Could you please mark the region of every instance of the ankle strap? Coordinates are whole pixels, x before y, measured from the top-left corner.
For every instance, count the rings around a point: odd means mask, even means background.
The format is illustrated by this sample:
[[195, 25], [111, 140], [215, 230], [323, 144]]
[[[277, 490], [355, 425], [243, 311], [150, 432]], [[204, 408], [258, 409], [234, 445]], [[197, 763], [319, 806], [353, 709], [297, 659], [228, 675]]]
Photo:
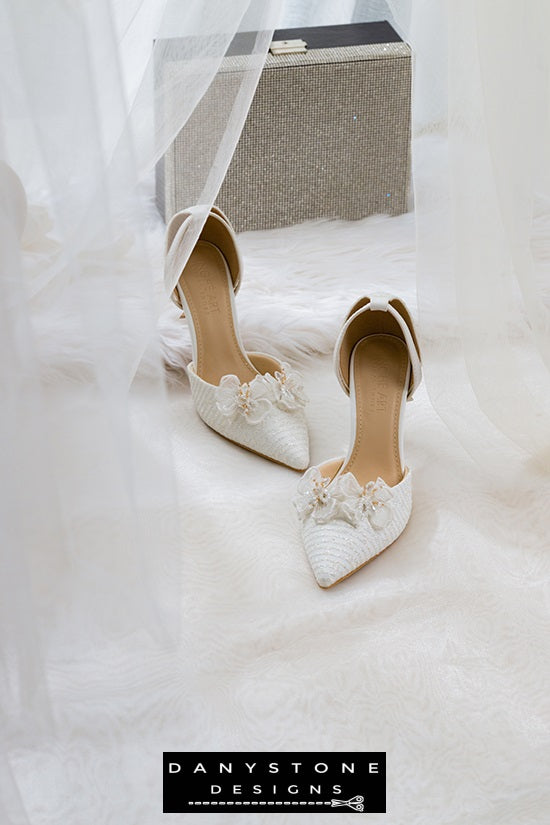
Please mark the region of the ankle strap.
[[[204, 206], [197, 205], [182, 210], [174, 215], [167, 226], [165, 246], [165, 285], [173, 302], [177, 305], [179, 309], [183, 310], [177, 287], [184, 272], [183, 240], [186, 233], [194, 222], [201, 220], [204, 215]], [[219, 248], [226, 260], [232, 277], [234, 292], [237, 293], [241, 283], [242, 261], [238, 248], [235, 232], [228, 218], [219, 208], [212, 206], [206, 218], [198, 240], [209, 241]]]
[[411, 373], [407, 397], [409, 401], [422, 379], [420, 350], [412, 319], [406, 306], [398, 297], [379, 294], [363, 297], [354, 304], [346, 317], [335, 346], [334, 359], [335, 370], [339, 381], [345, 392], [349, 395], [349, 374], [351, 353], [356, 343], [367, 335], [383, 332], [400, 335], [407, 347], [411, 364]]

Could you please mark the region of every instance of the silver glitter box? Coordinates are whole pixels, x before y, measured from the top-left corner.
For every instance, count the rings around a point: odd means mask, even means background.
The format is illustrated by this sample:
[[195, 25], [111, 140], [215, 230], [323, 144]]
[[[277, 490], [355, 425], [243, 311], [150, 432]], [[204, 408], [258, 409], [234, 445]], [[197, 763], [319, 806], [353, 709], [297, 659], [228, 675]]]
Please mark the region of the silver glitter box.
[[[276, 32], [274, 40], [294, 40], [287, 53], [269, 53], [238, 145], [216, 201], [231, 219], [237, 231], [280, 227], [322, 217], [356, 220], [373, 213], [399, 214], [407, 210], [410, 155], [411, 50], [386, 22]], [[202, 178], [186, 155], [186, 146], [200, 138], [201, 119], [199, 108], [157, 166], [157, 204], [166, 221], [180, 209], [197, 201]], [[224, 119], [224, 102], [233, 98], [227, 92], [243, 59], [237, 54], [226, 57], [221, 71], [201, 102]], [[305, 53], [296, 41], [302, 39], [308, 44]], [[209, 164], [215, 159], [204, 156], [201, 161]], [[337, 45], [315, 47], [330, 41]]]

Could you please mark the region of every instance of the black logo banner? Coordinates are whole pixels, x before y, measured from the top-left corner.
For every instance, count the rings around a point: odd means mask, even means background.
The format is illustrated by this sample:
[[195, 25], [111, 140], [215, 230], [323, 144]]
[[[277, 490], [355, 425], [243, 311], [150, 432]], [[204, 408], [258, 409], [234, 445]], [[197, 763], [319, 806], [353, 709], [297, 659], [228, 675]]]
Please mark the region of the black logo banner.
[[163, 757], [163, 813], [237, 812], [310, 812], [314, 810], [324, 813], [386, 813], [386, 756], [385, 752], [349, 753], [280, 753], [164, 752]]

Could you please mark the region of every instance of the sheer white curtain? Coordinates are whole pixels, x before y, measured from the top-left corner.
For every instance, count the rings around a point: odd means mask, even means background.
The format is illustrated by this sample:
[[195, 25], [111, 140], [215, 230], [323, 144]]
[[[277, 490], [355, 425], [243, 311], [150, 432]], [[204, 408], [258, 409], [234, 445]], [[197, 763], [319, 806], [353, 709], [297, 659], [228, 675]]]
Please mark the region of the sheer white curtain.
[[[270, 41], [276, 3], [263, 1], [95, 0], [75, 3], [0, 1], [0, 574], [0, 817], [3, 823], [39, 822], [29, 810], [34, 759], [38, 773], [68, 784], [67, 809], [58, 813], [61, 822], [107, 821], [106, 808], [88, 784], [94, 761], [101, 761], [108, 782], [114, 782], [119, 759], [128, 775], [128, 799], [140, 778], [132, 743], [124, 738], [110, 751], [113, 732], [122, 716], [144, 721], [155, 692], [144, 685], [155, 674], [155, 662], [178, 651], [179, 582], [185, 573], [181, 555], [186, 526], [179, 523], [164, 375], [156, 328], [159, 306], [163, 303], [161, 261], [148, 244], [150, 204], [146, 185], [155, 163], [188, 118], [215, 75], [234, 33], [251, 30], [225, 123], [204, 124], [202, 144], [192, 147], [197, 158], [206, 153], [216, 161], [205, 172], [198, 198], [207, 207], [213, 201], [239, 135]], [[86, 691], [85, 672], [96, 674], [93, 692]], [[170, 74], [155, 70], [170, 61]], [[95, 732], [94, 747], [85, 737]]]
[[[469, 453], [501, 484], [536, 483], [536, 473], [550, 470], [550, 275], [548, 253], [550, 239], [549, 162], [550, 7], [544, 2], [437, 2], [412, 3], [409, 10], [409, 34], [416, 53], [415, 108], [416, 130], [413, 152], [417, 245], [418, 300], [427, 366], [427, 385], [434, 406]], [[396, 15], [408, 11], [395, 2]]]
[[414, 53], [413, 127], [413, 182], [417, 232], [417, 270], [418, 304], [428, 391], [433, 405], [463, 446], [494, 479], [536, 483], [536, 468], [545, 473], [550, 467], [550, 276], [547, 251], [550, 244], [550, 35], [550, 8], [547, 3], [510, 0], [469, 0], [460, 4], [447, 0], [366, 0], [335, 6], [290, 0], [285, 4], [283, 24], [315, 25], [321, 16], [324, 24], [387, 18], [412, 45]]
[[289, 27], [310, 26], [335, 25], [357, 22], [364, 22], [378, 20], [388, 20], [394, 24], [393, 12], [386, 0], [346, 0], [337, 4], [329, 0], [283, 0], [279, 25], [285, 28]]

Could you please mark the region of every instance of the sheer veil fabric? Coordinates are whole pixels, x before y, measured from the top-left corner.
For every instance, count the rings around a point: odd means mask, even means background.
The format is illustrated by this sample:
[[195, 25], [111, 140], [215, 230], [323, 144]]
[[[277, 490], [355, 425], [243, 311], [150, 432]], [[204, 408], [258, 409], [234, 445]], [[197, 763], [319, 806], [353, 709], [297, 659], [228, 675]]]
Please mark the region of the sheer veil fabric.
[[[277, 4], [263, 0], [189, 0], [106, 0], [36, 3], [1, 0], [0, 7], [1, 72], [0, 77], [0, 340], [2, 356], [0, 419], [1, 456], [0, 493], [0, 790], [2, 823], [27, 823], [26, 798], [30, 791], [28, 762], [23, 777], [16, 772], [23, 752], [49, 755], [53, 766], [68, 759], [75, 728], [90, 725], [108, 750], [113, 721], [134, 712], [144, 716], [155, 691], [144, 686], [154, 662], [178, 650], [182, 527], [175, 515], [178, 511], [166, 404], [164, 369], [155, 325], [163, 300], [158, 252], [147, 245], [151, 209], [147, 184], [155, 163], [187, 120], [215, 76], [229, 44], [238, 31], [250, 32], [223, 123], [204, 107], [200, 141], [190, 148], [192, 162], [209, 155], [195, 195], [207, 212], [214, 199], [239, 136], [271, 37]], [[103, 821], [99, 801], [85, 791], [84, 768], [77, 769], [69, 785], [83, 793], [82, 821]], [[85, 662], [94, 662], [96, 709], [79, 706]], [[190, 251], [200, 229], [200, 218], [185, 239]], [[160, 77], [154, 68], [170, 60], [171, 72]], [[127, 744], [126, 766], [131, 763], [132, 742]]]
[[550, 470], [550, 277], [547, 246], [550, 221], [549, 123], [550, 51], [547, 44], [550, 9], [545, 2], [474, 0], [459, 4], [446, 0], [360, 0], [337, 7], [323, 2], [316, 4], [286, 2], [285, 10], [296, 25], [333, 24], [386, 17], [412, 46], [414, 57], [412, 170], [417, 238], [417, 297], [428, 390], [432, 404], [460, 443], [492, 479], [502, 485], [534, 484]]
[[[0, 819], [10, 825], [35, 825], [27, 813], [35, 766], [80, 795], [81, 822], [148, 822], [157, 791], [131, 811], [109, 809], [109, 782], [118, 783], [117, 799], [134, 800], [136, 787], [157, 782], [158, 752], [172, 745], [147, 729], [148, 712], [162, 667], [176, 675], [181, 634], [178, 605], [185, 524], [179, 522], [164, 374], [156, 324], [165, 297], [159, 251], [149, 241], [152, 221], [149, 182], [155, 164], [207, 91], [236, 32], [252, 32], [224, 117], [204, 109], [200, 140], [189, 135], [189, 162], [202, 171], [195, 196], [205, 217], [226, 171], [259, 76], [274, 26], [340, 23], [382, 15], [382, 2], [281, 4], [271, 0], [50, 0], [46, 3], [0, 0], [0, 457]], [[428, 388], [433, 405], [465, 449], [507, 490], [534, 488], [550, 466], [550, 296], [549, 7], [543, 0], [389, 0], [386, 11], [415, 52], [413, 177], [417, 230], [418, 307]], [[73, 735], [93, 729], [96, 752], [74, 753]], [[183, 255], [189, 254], [202, 226], [200, 214], [184, 240]], [[92, 703], [85, 689], [92, 662], [95, 678]], [[160, 78], [154, 68], [165, 62], [172, 69]], [[116, 735], [120, 724], [133, 733], [122, 741]], [[60, 822], [77, 809], [68, 802]]]
[[391, 2], [415, 49], [413, 170], [417, 237], [417, 290], [427, 372], [427, 385], [433, 405], [463, 446], [500, 486], [535, 485], [550, 469], [550, 281], [548, 243], [550, 220], [549, 179], [549, 108], [550, 54], [548, 38], [550, 11], [547, 3], [488, 2]]

